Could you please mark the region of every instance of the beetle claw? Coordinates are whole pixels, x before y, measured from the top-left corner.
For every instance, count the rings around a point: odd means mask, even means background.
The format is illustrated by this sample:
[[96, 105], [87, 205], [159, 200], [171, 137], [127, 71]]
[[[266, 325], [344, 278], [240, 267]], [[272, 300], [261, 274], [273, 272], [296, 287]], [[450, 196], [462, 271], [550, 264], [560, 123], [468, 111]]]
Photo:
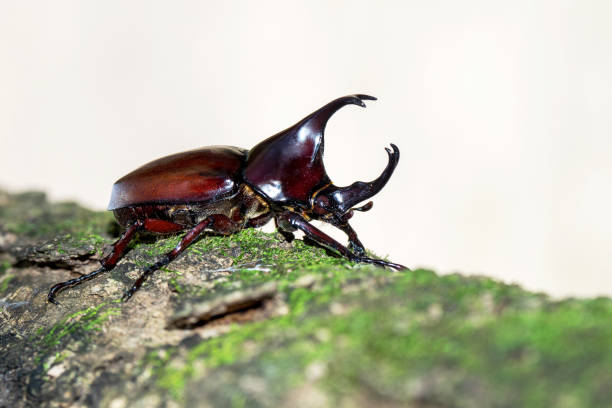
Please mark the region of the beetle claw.
[[364, 257], [356, 257], [355, 261], [360, 262], [373, 264], [377, 266], [386, 267], [399, 271], [400, 270], [410, 271], [410, 269], [400, 264], [389, 262], [382, 260]]
[[359, 246], [352, 242], [350, 242], [349, 245], [349, 249], [358, 256], [360, 257], [364, 257], [365, 255], [365, 249]]
[[127, 292], [126, 290], [121, 298], [121, 301], [124, 302], [128, 301], [132, 296], [131, 290], [128, 290]]
[[57, 306], [60, 306], [60, 303], [56, 300], [54, 296], [49, 295], [47, 299], [49, 303], [51, 303]]

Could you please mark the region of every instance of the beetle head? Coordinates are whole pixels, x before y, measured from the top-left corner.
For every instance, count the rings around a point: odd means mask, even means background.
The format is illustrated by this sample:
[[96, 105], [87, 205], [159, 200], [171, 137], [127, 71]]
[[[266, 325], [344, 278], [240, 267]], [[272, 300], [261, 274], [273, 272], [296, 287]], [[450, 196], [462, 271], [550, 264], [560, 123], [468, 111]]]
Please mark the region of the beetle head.
[[324, 130], [329, 118], [342, 107], [351, 104], [365, 107], [364, 100], [376, 100], [372, 96], [357, 94], [339, 98], [320, 108], [289, 128], [259, 143], [249, 151], [245, 167], [242, 174], [244, 181], [267, 199], [271, 203], [279, 207], [300, 208], [312, 217], [338, 225], [344, 225], [353, 214], [353, 210], [366, 211], [372, 207], [371, 203], [354, 209], [353, 206], [373, 196], [381, 190], [390, 178], [399, 160], [399, 150], [395, 145], [391, 145], [392, 149], [386, 149], [389, 156], [389, 161], [383, 173], [376, 179], [370, 182], [356, 182], [346, 187], [338, 187], [333, 185], [327, 174], [323, 164]]
[[353, 207], [353, 206], [370, 198], [379, 192], [385, 185], [390, 178], [399, 161], [399, 150], [396, 145], [391, 144], [392, 149], [386, 148], [389, 159], [387, 166], [379, 177], [370, 182], [366, 182], [358, 181], [346, 187], [338, 187], [332, 184], [326, 187], [313, 197], [312, 202], [312, 212], [315, 217], [325, 221], [329, 221], [335, 224], [345, 224], [352, 216], [354, 211], [367, 211], [372, 208], [373, 204], [371, 201], [360, 207]]

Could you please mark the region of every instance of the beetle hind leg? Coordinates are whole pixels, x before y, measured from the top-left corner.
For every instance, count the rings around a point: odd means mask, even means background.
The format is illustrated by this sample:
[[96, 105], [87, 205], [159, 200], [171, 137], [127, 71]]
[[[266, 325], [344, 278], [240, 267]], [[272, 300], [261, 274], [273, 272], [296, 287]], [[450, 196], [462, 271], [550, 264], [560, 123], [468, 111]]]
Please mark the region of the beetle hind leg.
[[128, 227], [121, 237], [112, 245], [112, 250], [108, 256], [101, 261], [102, 266], [98, 269], [88, 274], [54, 285], [49, 291], [47, 298], [48, 302], [55, 304], [59, 304], [55, 298], [58, 293], [67, 288], [69, 288], [91, 279], [104, 272], [112, 270], [119, 260], [125, 255], [127, 247], [130, 242], [134, 237], [135, 233], [143, 227], [143, 225], [139, 220]]

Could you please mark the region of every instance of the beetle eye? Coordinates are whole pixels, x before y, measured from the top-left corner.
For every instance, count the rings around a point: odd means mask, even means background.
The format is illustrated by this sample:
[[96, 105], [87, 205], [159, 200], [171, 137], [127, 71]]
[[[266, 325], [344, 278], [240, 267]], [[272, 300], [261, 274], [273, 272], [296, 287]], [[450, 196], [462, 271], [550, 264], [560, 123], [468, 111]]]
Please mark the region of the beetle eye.
[[319, 196], [315, 199], [313, 207], [313, 212], [319, 215], [323, 215], [328, 213], [330, 212], [329, 205], [329, 201], [328, 197], [324, 196]]

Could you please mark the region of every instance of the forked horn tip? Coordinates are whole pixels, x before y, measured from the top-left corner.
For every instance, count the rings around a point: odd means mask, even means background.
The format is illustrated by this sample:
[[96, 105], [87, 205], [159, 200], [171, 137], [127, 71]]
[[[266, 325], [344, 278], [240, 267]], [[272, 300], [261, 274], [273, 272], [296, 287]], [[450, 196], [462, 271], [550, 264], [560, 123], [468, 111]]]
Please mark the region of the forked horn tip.
[[353, 96], [352, 94], [353, 101], [355, 104], [365, 108], [366, 106], [364, 100], [377, 100], [377, 98], [369, 95], [361, 94], [354, 94]]
[[390, 159], [392, 159], [396, 161], [399, 161], [399, 158], [400, 154], [399, 149], [395, 144], [391, 143], [390, 145], [393, 150], [386, 148], [385, 149], [388, 154]]
[[355, 96], [359, 98], [359, 99], [366, 100], [377, 100], [377, 98], [376, 97], [364, 94], [356, 94]]

